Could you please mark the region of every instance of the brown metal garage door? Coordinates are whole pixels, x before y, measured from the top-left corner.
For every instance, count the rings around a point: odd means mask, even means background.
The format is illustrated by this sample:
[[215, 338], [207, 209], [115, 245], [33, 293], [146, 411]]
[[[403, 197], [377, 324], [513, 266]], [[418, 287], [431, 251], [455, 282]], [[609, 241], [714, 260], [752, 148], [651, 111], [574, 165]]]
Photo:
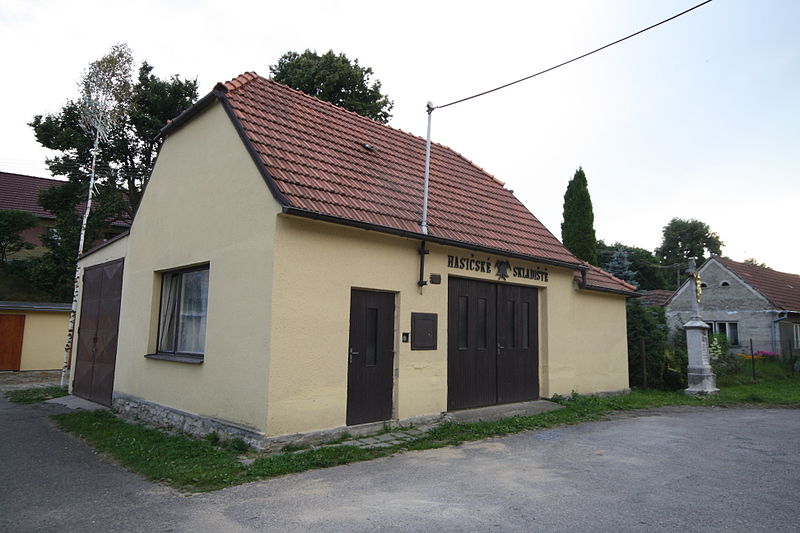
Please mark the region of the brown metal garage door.
[[536, 399], [539, 393], [538, 372], [538, 294], [535, 288], [492, 283], [450, 277], [448, 300], [448, 410], [460, 409]]
[[123, 259], [84, 269], [83, 288], [73, 388], [74, 394], [104, 405], [111, 405], [117, 343], [122, 283]]
[[0, 370], [7, 370], [20, 371], [20, 366], [24, 331], [25, 319], [25, 315], [0, 315]]

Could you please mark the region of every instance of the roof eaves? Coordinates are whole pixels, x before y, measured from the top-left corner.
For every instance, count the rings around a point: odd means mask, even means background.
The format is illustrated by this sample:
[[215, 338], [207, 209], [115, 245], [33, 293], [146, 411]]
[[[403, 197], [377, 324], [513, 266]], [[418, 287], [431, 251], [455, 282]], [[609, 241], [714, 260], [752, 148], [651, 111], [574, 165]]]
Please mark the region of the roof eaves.
[[261, 157], [250, 140], [241, 123], [224, 93], [220, 93], [218, 98], [232, 123], [250, 156], [275, 199], [281, 206], [286, 207], [291, 205], [291, 203], [279, 188], [274, 178], [265, 165]]
[[78, 260], [81, 260], [86, 257], [111, 244], [128, 236], [131, 230], [127, 230], [92, 248], [78, 256]]
[[428, 242], [489, 253], [565, 268], [572, 270], [580, 270], [584, 268], [581, 264], [565, 262], [522, 254], [498, 248], [494, 248], [415, 232], [369, 223], [347, 218], [334, 216], [285, 205], [282, 210], [284, 214], [342, 225], [409, 238], [421, 240]]
[[630, 291], [619, 289], [615, 289], [604, 287], [590, 285], [587, 284], [579, 287], [580, 290], [584, 290], [596, 292], [600, 292], [626, 296], [626, 297], [637, 298], [642, 297], [643, 295], [634, 291]]
[[184, 125], [194, 117], [204, 110], [217, 100], [222, 98], [227, 90], [223, 84], [217, 84], [213, 90], [190, 107], [184, 111], [175, 118], [169, 121], [159, 132], [155, 139], [164, 138]]
[[0, 310], [29, 311], [52, 312], [65, 312], [71, 310], [71, 303], [49, 302], [35, 302], [13, 301], [0, 301]]

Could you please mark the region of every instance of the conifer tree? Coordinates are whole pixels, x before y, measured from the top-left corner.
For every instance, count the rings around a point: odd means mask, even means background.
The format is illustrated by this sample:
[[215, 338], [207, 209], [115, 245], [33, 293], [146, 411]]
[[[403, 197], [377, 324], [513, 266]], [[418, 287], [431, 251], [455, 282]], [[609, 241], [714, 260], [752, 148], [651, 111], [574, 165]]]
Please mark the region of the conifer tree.
[[564, 196], [562, 230], [562, 241], [566, 248], [579, 258], [593, 265], [598, 265], [596, 236], [593, 225], [594, 219], [591, 199], [589, 194], [587, 180], [582, 167], [579, 167], [574, 176], [570, 181]]

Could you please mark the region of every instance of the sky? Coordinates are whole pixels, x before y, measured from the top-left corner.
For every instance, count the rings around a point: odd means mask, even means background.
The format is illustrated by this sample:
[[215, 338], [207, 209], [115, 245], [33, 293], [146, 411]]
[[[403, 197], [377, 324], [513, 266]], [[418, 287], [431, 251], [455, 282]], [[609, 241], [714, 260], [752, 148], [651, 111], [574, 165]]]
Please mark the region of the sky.
[[[566, 185], [579, 165], [585, 170], [592, 198], [597, 238], [653, 250], [660, 245], [663, 227], [674, 217], [700, 219], [724, 241], [723, 254], [739, 261], [752, 257], [777, 270], [800, 273], [797, 214], [800, 207], [800, 177], [795, 159], [800, 151], [800, 3], [795, 0], [716, 0], [682, 17], [590, 57], [503, 90], [432, 113], [432, 140], [454, 149], [502, 181], [559, 239]], [[149, 61], [156, 75], [197, 78], [201, 97], [217, 83], [251, 70], [268, 77], [270, 68], [285, 51], [332, 50], [371, 68], [394, 104], [390, 126], [424, 137], [427, 131], [426, 101], [441, 105], [529, 75], [582, 54], [692, 7], [702, 0], [429, 1], [425, 2], [323, 1], [273, 2], [161, 0], [121, 1], [4, 0], [0, 6], [0, 111], [0, 170], [49, 177], [44, 160], [50, 153], [38, 145], [28, 124], [36, 114], [54, 113], [78, 94], [77, 81], [88, 64], [104, 55], [113, 44], [126, 41], [138, 62]]]

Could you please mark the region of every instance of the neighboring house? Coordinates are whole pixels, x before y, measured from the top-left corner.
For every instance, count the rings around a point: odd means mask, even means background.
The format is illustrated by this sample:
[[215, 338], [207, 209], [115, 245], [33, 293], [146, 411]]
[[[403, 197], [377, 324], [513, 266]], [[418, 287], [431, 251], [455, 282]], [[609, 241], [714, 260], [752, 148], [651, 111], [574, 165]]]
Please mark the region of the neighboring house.
[[16, 302], [0, 301], [0, 371], [39, 370], [61, 369], [63, 362], [67, 326], [71, 305], [66, 303]]
[[290, 435], [340, 432], [364, 424], [437, 419], [446, 411], [550, 397], [555, 394], [620, 392], [628, 389], [625, 299], [634, 295], [634, 287], [577, 259], [497, 180], [449, 148], [432, 145], [428, 230], [421, 229], [425, 140], [378, 123], [249, 72], [216, 88], [161, 131], [165, 139], [130, 233], [83, 256], [76, 362], [71, 377], [73, 393], [113, 406], [121, 412], [197, 434], [211, 431], [243, 437], [256, 444]]
[[664, 290], [657, 290], [641, 291], [640, 293], [642, 302], [648, 306], [654, 306], [665, 307], [676, 291]]
[[44, 209], [37, 202], [39, 191], [61, 184], [62, 181], [4, 172], [0, 172], [0, 209], [11, 209], [25, 211], [36, 215], [40, 221], [36, 226], [24, 231], [22, 235], [24, 241], [35, 247], [29, 250], [24, 249], [9, 257], [12, 259], [20, 259], [40, 255], [46, 251], [40, 240], [41, 235], [54, 224], [55, 216]]
[[[38, 204], [39, 191], [65, 183], [59, 180], [37, 177], [0, 171], [0, 209], [9, 209], [25, 211], [33, 214], [38, 217], [39, 221], [35, 227], [23, 231], [22, 236], [25, 241], [35, 247], [31, 249], [24, 249], [10, 256], [9, 259], [23, 259], [37, 256], [42, 254], [46, 251], [41, 242], [40, 237], [54, 225], [56, 217]], [[126, 230], [128, 225], [121, 222], [115, 222], [105, 238], [110, 238]], [[77, 207], [82, 213], [85, 207], [85, 203], [81, 203]]]
[[[755, 351], [762, 350], [785, 355], [800, 354], [800, 275], [780, 272], [767, 268], [734, 261], [724, 257], [712, 257], [702, 265], [699, 271], [701, 279], [701, 319], [710, 325], [712, 333], [722, 333], [726, 335], [733, 351], [749, 353], [751, 339]], [[694, 296], [691, 284], [687, 281], [676, 292], [666, 306], [668, 320], [671, 326], [679, 326], [688, 321], [691, 313], [691, 303]]]

